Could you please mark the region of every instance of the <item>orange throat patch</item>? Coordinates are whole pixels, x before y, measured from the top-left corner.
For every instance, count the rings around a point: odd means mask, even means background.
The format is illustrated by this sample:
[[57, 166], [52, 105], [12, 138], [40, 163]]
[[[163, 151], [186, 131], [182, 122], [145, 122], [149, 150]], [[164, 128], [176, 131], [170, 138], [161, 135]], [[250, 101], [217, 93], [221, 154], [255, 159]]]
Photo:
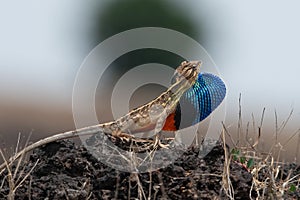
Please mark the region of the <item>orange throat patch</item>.
[[177, 128], [175, 124], [176, 124], [175, 117], [175, 112], [171, 114], [167, 117], [167, 118], [165, 122], [164, 127], [161, 129], [164, 131], [177, 131]]

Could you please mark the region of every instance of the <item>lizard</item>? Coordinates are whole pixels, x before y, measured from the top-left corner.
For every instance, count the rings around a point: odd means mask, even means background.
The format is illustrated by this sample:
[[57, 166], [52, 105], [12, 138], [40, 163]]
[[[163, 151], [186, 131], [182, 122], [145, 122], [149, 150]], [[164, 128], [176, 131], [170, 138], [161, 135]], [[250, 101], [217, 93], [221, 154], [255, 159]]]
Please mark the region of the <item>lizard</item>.
[[[157, 122], [161, 121], [165, 122], [166, 118], [174, 113], [181, 96], [196, 82], [200, 71], [201, 61], [183, 61], [177, 68], [172, 79], [174, 82], [168, 89], [159, 96], [150, 102], [130, 111], [129, 113], [114, 121], [78, 129], [61, 133], [45, 138], [25, 147], [0, 166], [0, 174], [6, 166], [11, 164], [12, 162], [28, 152], [38, 147], [46, 144], [52, 142], [65, 139], [88, 135], [94, 135], [100, 132], [113, 137], [131, 140], [142, 141], [138, 138], [136, 139], [134, 135], [130, 134], [130, 131], [139, 131], [152, 125], [161, 130], [168, 129], [167, 125], [165, 126], [155, 126]], [[166, 147], [157, 140], [154, 140], [154, 146], [158, 145], [162, 147]], [[158, 114], [151, 114], [151, 112], [155, 111], [155, 106], [158, 106]]]

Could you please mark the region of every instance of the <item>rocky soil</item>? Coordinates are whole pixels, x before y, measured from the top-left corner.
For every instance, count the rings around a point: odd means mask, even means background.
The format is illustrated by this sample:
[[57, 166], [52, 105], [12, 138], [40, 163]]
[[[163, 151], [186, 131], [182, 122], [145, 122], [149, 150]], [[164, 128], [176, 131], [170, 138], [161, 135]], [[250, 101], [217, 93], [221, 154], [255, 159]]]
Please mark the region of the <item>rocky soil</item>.
[[[204, 157], [199, 156], [201, 152], [199, 148], [193, 147], [187, 149], [176, 161], [164, 168], [148, 173], [133, 173], [118, 171], [100, 162], [89, 153], [85, 147], [76, 145], [69, 141], [63, 141], [59, 142], [54, 142], [34, 150], [27, 161], [22, 164], [18, 176], [21, 180], [33, 167], [38, 160], [38, 163], [33, 170], [30, 175], [16, 191], [14, 199], [125, 199], [230, 199], [226, 196], [222, 183], [222, 176], [224, 168], [224, 153], [223, 146], [219, 143]], [[234, 190], [235, 199], [250, 199], [249, 195], [252, 182], [252, 176], [245, 167], [233, 161], [230, 165], [230, 177]], [[7, 174], [3, 173], [0, 177], [0, 199], [6, 199], [9, 192], [9, 185], [7, 181]], [[298, 191], [288, 194], [290, 198], [296, 199], [300, 197], [299, 192]], [[294, 172], [300, 174], [300, 169], [294, 165], [290, 165], [297, 171]], [[253, 190], [252, 197], [256, 198], [256, 194]]]

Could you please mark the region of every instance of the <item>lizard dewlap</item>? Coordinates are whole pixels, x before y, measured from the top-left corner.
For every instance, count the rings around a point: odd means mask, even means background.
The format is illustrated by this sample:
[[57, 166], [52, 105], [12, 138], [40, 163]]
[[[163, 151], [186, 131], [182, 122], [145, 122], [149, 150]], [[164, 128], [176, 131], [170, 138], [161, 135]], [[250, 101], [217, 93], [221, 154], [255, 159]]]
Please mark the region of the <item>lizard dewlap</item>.
[[[208, 73], [200, 73], [196, 82], [192, 86], [191, 88], [184, 92], [179, 101], [176, 111], [168, 116], [166, 120], [165, 124], [162, 130], [167, 131], [174, 131], [194, 125], [200, 122], [209, 116], [221, 103], [225, 97], [226, 93], [226, 87], [224, 83], [218, 76]], [[182, 116], [182, 112], [187, 113], [184, 118]]]

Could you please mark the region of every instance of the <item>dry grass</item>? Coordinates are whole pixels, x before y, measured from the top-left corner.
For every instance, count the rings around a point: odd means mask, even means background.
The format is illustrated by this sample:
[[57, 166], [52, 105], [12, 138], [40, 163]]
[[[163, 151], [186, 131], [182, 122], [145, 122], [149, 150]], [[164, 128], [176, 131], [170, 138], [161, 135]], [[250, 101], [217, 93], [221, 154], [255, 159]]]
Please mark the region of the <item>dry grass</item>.
[[[287, 163], [282, 162], [280, 159], [280, 155], [284, 150], [284, 148], [290, 141], [298, 136], [296, 156], [297, 157], [300, 145], [300, 129], [296, 130], [282, 145], [278, 139], [278, 136], [283, 132], [292, 116], [293, 111], [292, 109], [287, 118], [278, 127], [278, 118], [276, 110], [275, 113], [275, 134], [274, 142], [268, 152], [259, 151], [257, 147], [261, 141], [261, 136], [264, 134], [262, 130], [264, 120], [265, 108], [263, 109], [259, 125], [257, 127], [253, 113], [252, 115], [253, 135], [252, 133], [253, 138], [250, 137], [250, 123], [249, 121], [244, 129], [243, 127], [242, 120], [241, 99], [240, 95], [239, 102], [239, 118], [237, 128], [237, 141], [235, 141], [224, 124], [223, 125], [222, 138], [224, 145], [225, 158], [222, 187], [229, 199], [234, 199], [234, 192], [230, 180], [229, 163], [233, 161], [237, 162], [244, 166], [252, 175], [252, 184], [249, 196], [250, 199], [283, 199], [285, 194], [289, 192], [293, 192], [300, 189], [300, 174], [293, 174], [291, 169], [286, 177], [283, 176], [284, 172], [284, 167]], [[225, 133], [233, 145], [231, 152], [229, 155], [225, 145]], [[253, 197], [253, 190], [257, 197]], [[271, 133], [265, 133], [269, 135]]]
[[[2, 150], [1, 148], [0, 150], [0, 154], [4, 162], [7, 172], [7, 174], [3, 180], [0, 186], [0, 189], [2, 189], [4, 185], [4, 182], [7, 180], [9, 187], [9, 193], [7, 197], [8, 200], [14, 200], [15, 198], [15, 194], [17, 190], [24, 182], [30, 175], [39, 162], [39, 160], [37, 160], [35, 164], [33, 166], [28, 173], [25, 173], [25, 168], [21, 168], [23, 162], [25, 158], [25, 153], [21, 154], [19, 159], [18, 159], [14, 169], [12, 167], [9, 163]], [[17, 153], [19, 148], [20, 142], [21, 134], [19, 134], [15, 150], [15, 154]], [[30, 136], [29, 136], [26, 142], [25, 146], [28, 144]]]
[[225, 131], [223, 128], [222, 135], [223, 147], [225, 156], [224, 167], [223, 173], [222, 176], [222, 189], [230, 200], [234, 200], [234, 189], [231, 183], [230, 176], [230, 165], [232, 158], [229, 153], [226, 146], [225, 137]]

